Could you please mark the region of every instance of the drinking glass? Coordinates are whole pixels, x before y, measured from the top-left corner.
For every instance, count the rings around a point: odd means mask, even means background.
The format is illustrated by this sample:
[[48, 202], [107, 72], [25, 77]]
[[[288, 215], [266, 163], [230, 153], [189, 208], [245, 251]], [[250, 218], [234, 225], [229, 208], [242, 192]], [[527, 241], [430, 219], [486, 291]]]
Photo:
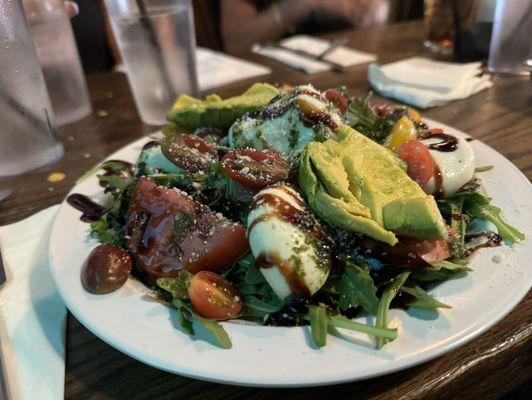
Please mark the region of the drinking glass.
[[499, 0], [496, 5], [494, 22], [491, 40], [488, 64], [488, 71], [495, 73], [504, 73], [522, 75], [529, 75], [532, 62], [532, 1], [514, 0]]
[[464, 25], [468, 23], [473, 13], [477, 0], [424, 0], [425, 39], [422, 45], [430, 52], [437, 56], [447, 57], [452, 55], [456, 37], [456, 31], [457, 25]]
[[63, 153], [63, 148], [56, 135], [54, 119], [47, 90], [36, 52], [20, 1], [0, 0], [0, 178], [16, 175], [42, 166], [52, 162], [61, 157]]
[[86, 84], [69, 16], [67, 14], [62, 0], [22, 0], [35, 44], [47, 87], [50, 94], [51, 101], [57, 123], [62, 125], [74, 122], [90, 114], [92, 110]]
[[195, 36], [191, 0], [104, 0], [111, 19], [112, 28], [125, 66], [135, 102], [142, 120], [147, 124], [160, 125], [165, 123], [166, 114], [179, 94], [197, 95], [198, 89], [195, 59]]

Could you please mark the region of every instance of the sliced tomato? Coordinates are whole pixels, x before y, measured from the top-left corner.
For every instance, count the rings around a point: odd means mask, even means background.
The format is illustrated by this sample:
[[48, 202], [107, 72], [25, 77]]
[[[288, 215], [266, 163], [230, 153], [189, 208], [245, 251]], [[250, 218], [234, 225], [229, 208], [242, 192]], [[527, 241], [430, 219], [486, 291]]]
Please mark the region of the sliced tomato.
[[228, 152], [223, 158], [221, 163], [224, 170], [232, 179], [247, 187], [260, 189], [280, 181], [287, 180], [289, 173], [290, 165], [279, 152], [272, 150], [239, 149]]
[[435, 172], [435, 164], [429, 151], [419, 140], [409, 140], [400, 146], [396, 151], [400, 158], [407, 163], [407, 172], [410, 177], [417, 182], [420, 186], [424, 186], [431, 178]]
[[407, 256], [412, 257], [412, 255], [419, 257], [424, 261], [429, 264], [448, 259], [451, 255], [450, 247], [448, 241], [444, 240], [422, 240], [411, 238], [401, 237], [398, 246], [403, 247], [405, 252], [407, 252]]
[[192, 304], [197, 312], [201, 315], [207, 318], [220, 319], [227, 319], [237, 314], [241, 309], [243, 304], [238, 292], [230, 282], [216, 273], [208, 271], [200, 271], [194, 275], [190, 282], [188, 293]]
[[196, 173], [209, 170], [210, 165], [218, 160], [217, 148], [215, 144], [209, 142], [196, 135], [190, 134], [172, 136], [165, 138], [161, 144], [161, 148], [164, 155], [173, 163], [180, 168], [189, 172]]
[[334, 104], [340, 111], [342, 114], [346, 111], [348, 104], [346, 99], [341, 93], [334, 89], [329, 89], [324, 92], [324, 94], [325, 98], [330, 102]]
[[229, 221], [219, 213], [215, 213], [207, 207], [196, 202], [185, 193], [160, 187], [147, 177], [140, 177], [137, 181], [126, 219], [126, 245], [137, 267], [149, 278], [154, 279], [167, 276], [175, 277], [183, 267], [194, 273], [203, 270], [219, 271], [234, 263], [248, 251], [249, 246], [243, 225]]

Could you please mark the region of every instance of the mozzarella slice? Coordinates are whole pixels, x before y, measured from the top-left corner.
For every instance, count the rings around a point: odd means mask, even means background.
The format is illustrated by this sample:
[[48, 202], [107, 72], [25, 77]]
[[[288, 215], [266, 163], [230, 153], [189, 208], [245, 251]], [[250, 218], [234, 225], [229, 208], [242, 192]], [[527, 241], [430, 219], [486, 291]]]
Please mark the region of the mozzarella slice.
[[[474, 173], [475, 165], [474, 154], [472, 149], [468, 142], [463, 138], [457, 137], [457, 144], [455, 150], [447, 152], [428, 148], [430, 145], [439, 143], [442, 139], [434, 138], [420, 139], [427, 146], [432, 157], [438, 167], [441, 174], [441, 188], [443, 192], [443, 196], [447, 197], [451, 196], [458, 191], [461, 187], [472, 179]], [[425, 186], [424, 189], [427, 194], [434, 194], [437, 190], [435, 178], [433, 176]]]
[[[277, 295], [283, 299], [293, 293], [298, 293], [309, 296], [315, 293], [325, 282], [330, 270], [330, 264], [329, 255], [323, 243], [310, 232], [315, 231], [317, 224], [310, 211], [297, 192], [288, 186], [280, 184], [261, 190], [255, 197], [248, 218], [248, 236], [252, 252], [256, 260], [256, 266]], [[299, 225], [299, 216], [303, 216]]]

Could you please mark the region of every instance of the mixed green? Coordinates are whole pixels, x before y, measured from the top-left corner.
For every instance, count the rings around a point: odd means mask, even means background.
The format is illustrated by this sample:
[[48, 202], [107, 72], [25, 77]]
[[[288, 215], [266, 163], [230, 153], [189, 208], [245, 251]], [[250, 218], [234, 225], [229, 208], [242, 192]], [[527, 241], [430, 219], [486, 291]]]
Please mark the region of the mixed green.
[[[475, 167], [473, 153], [467, 141], [427, 126], [413, 109], [374, 104], [371, 100], [350, 97], [344, 87], [321, 92], [308, 85], [281, 89], [265, 84], [255, 84], [242, 95], [224, 100], [214, 94], [202, 100], [181, 95], [168, 115], [170, 123], [163, 128], [164, 138], [146, 143], [135, 165], [110, 160], [98, 167], [98, 177], [113, 203], [92, 217], [84, 215], [91, 223], [92, 236], [123, 261], [124, 269], [153, 289], [161, 300], [177, 310], [182, 330], [190, 335], [207, 334], [221, 347], [231, 348], [231, 339], [219, 321], [238, 318], [276, 326], [307, 326], [316, 347], [324, 346], [332, 327], [363, 332], [375, 337], [378, 349], [396, 338], [398, 330], [388, 327], [389, 308], [418, 308], [432, 310], [451, 307], [428, 294], [435, 285], [465, 275], [470, 269], [466, 258], [479, 248], [521, 241], [525, 236], [502, 219], [500, 211], [483, 192], [478, 174], [487, 167]], [[118, 284], [102, 289], [101, 282], [113, 274], [92, 259], [84, 267], [84, 287], [100, 294], [116, 289]], [[363, 324], [354, 319], [366, 315], [373, 316], [374, 324]], [[99, 283], [97, 292], [90, 283], [97, 279]]]

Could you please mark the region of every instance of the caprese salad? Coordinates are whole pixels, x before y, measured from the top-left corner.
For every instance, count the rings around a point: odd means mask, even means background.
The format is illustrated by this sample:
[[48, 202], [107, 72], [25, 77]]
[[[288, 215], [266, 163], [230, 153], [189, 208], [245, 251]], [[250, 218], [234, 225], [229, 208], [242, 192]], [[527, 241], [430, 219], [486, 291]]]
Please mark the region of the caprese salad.
[[[343, 87], [322, 92], [309, 85], [279, 88], [258, 82], [240, 96], [224, 99], [212, 94], [203, 100], [181, 95], [167, 117], [171, 123], [163, 128], [164, 138], [147, 142], [135, 164], [113, 159], [95, 168], [110, 203], [102, 206], [79, 194], [69, 195], [67, 201], [82, 212], [81, 220], [91, 223], [91, 235], [101, 243], [92, 251], [81, 270], [81, 285], [92, 294], [107, 294], [120, 288], [131, 276], [148, 285], [163, 302], [177, 309], [183, 330], [193, 336], [199, 323], [212, 333], [222, 347], [231, 348], [231, 340], [219, 320], [244, 319], [271, 326], [309, 326], [316, 346], [325, 346], [330, 326], [354, 330], [374, 336], [378, 348], [397, 337], [397, 331], [387, 326], [387, 312], [391, 307], [437, 309], [451, 307], [430, 296], [427, 289], [469, 270], [467, 258], [479, 248], [523, 241], [523, 234], [502, 220], [500, 211], [483, 192], [478, 174], [488, 167], [477, 167], [469, 141], [426, 125], [414, 109], [373, 103], [368, 99], [350, 97]], [[373, 315], [375, 323], [367, 324], [354, 320], [361, 315]]]

